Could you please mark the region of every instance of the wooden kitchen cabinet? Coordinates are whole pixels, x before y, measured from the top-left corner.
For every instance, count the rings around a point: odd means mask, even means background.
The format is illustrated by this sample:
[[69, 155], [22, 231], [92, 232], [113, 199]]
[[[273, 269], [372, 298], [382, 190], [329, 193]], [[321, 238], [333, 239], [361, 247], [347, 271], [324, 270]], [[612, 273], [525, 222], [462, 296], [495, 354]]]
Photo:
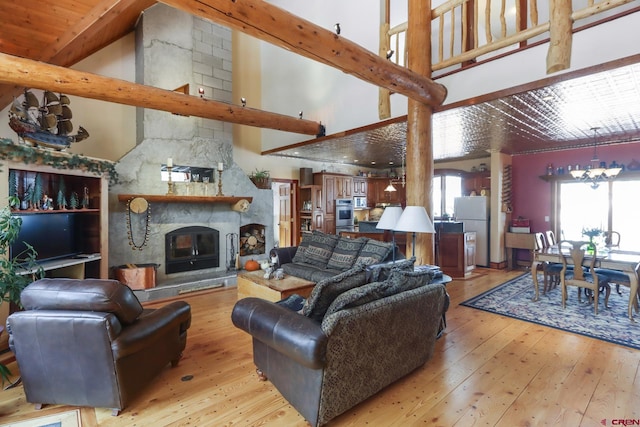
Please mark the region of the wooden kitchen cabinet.
[[323, 218], [323, 224], [322, 231], [331, 234], [335, 234], [335, 200], [342, 198], [351, 198], [353, 195], [353, 177], [348, 175], [334, 174], [322, 172], [318, 173], [314, 173], [314, 186], [319, 186], [321, 189], [321, 199], [322, 209], [324, 213]]
[[305, 233], [310, 233], [316, 230], [324, 231], [324, 216], [322, 194], [322, 187], [318, 185], [299, 186], [298, 208], [300, 229], [300, 241]]
[[467, 277], [475, 268], [476, 232], [465, 232], [463, 233], [440, 233], [438, 258], [440, 267], [444, 273], [453, 277]]
[[[403, 187], [401, 181], [397, 180], [391, 180], [388, 178], [369, 178], [368, 185], [368, 206], [374, 206], [380, 203], [406, 205], [406, 187]], [[394, 192], [390, 192], [384, 191], [391, 182], [397, 190]]]
[[483, 171], [481, 172], [468, 172], [463, 175], [463, 195], [468, 196], [475, 192], [476, 195], [481, 195], [482, 190], [490, 191], [491, 187], [491, 178], [490, 171]]
[[356, 197], [367, 197], [368, 187], [368, 185], [367, 178], [358, 176], [353, 178], [353, 196]]

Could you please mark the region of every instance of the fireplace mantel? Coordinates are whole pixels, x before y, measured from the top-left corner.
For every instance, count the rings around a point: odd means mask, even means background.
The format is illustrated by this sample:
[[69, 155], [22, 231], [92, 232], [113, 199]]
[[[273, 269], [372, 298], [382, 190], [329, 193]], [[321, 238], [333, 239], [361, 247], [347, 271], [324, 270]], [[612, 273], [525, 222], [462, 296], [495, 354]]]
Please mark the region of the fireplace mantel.
[[251, 204], [253, 197], [229, 196], [197, 196], [175, 195], [156, 195], [134, 194], [118, 194], [118, 200], [121, 202], [126, 202], [134, 198], [139, 197], [146, 199], [148, 202], [161, 203], [203, 203], [207, 204], [214, 203], [227, 203], [232, 205], [242, 200], [246, 200]]

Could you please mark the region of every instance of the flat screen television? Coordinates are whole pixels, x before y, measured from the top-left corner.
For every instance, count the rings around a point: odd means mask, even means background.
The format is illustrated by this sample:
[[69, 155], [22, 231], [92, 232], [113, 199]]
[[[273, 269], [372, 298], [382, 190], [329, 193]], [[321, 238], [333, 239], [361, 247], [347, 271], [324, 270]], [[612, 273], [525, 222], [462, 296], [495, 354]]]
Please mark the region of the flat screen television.
[[75, 215], [71, 213], [24, 214], [23, 214], [17, 213], [16, 216], [22, 218], [22, 226], [19, 234], [14, 242], [10, 247], [10, 258], [20, 257], [20, 254], [27, 248], [25, 242], [33, 246], [37, 253], [37, 260], [42, 261], [75, 256], [79, 253], [78, 246], [76, 243]]

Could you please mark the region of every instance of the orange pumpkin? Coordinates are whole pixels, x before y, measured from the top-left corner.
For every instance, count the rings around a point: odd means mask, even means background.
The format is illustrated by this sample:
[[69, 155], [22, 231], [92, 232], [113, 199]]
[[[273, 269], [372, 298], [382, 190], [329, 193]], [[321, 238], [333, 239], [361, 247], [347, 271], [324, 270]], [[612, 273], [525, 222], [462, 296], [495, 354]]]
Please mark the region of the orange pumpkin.
[[252, 259], [252, 260], [247, 261], [245, 264], [245, 270], [250, 271], [255, 271], [260, 269], [260, 267], [259, 263], [255, 260]]

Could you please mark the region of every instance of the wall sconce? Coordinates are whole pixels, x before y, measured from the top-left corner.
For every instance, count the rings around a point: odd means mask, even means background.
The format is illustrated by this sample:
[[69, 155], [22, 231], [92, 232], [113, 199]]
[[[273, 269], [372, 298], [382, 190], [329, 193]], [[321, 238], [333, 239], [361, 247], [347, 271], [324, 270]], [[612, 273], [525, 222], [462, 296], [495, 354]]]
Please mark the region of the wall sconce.
[[201, 98], [203, 98], [204, 97], [205, 89], [202, 87], [201, 86], [198, 90], [199, 93]]
[[241, 100], [242, 107], [246, 107], [246, 98], [242, 97]]

